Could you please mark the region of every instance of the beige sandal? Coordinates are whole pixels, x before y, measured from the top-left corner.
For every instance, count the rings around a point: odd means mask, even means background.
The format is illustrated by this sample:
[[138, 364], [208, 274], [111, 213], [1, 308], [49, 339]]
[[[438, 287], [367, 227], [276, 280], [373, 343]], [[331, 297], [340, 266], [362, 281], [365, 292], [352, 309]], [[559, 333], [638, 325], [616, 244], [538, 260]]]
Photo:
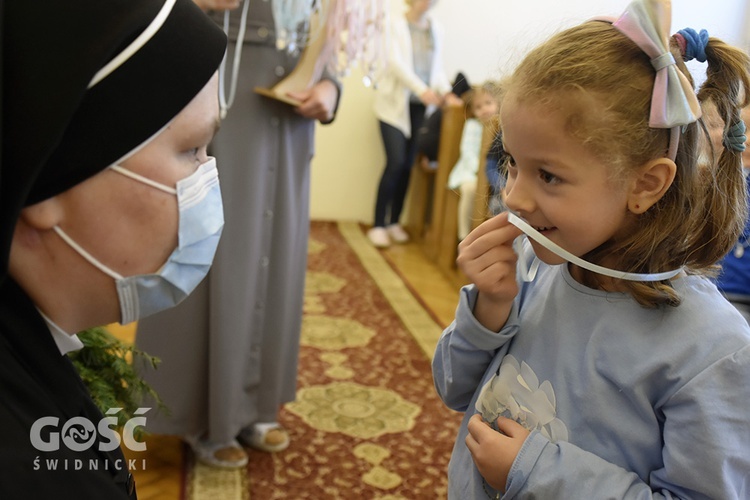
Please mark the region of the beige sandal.
[[274, 422], [270, 423], [256, 423], [241, 430], [238, 439], [241, 443], [258, 450], [271, 453], [282, 451], [289, 446], [290, 440], [288, 432], [279, 423]]
[[185, 440], [190, 446], [195, 456], [197, 461], [210, 466], [228, 469], [236, 469], [245, 467], [248, 462], [248, 455], [236, 439], [228, 443], [216, 443], [204, 440], [192, 439], [186, 438]]

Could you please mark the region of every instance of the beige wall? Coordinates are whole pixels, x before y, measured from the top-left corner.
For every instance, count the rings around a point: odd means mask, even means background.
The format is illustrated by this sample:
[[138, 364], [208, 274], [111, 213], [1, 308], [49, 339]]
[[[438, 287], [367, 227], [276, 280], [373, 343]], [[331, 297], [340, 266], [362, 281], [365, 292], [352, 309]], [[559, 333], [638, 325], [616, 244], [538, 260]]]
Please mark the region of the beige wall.
[[324, 126], [318, 125], [316, 132], [316, 153], [312, 163], [311, 180], [312, 187], [311, 218], [319, 220], [350, 220], [370, 222], [373, 216], [376, 190], [384, 164], [384, 154], [377, 121], [372, 110], [373, 89], [364, 86], [362, 72], [355, 69], [343, 82], [344, 91], [336, 119], [332, 124]]

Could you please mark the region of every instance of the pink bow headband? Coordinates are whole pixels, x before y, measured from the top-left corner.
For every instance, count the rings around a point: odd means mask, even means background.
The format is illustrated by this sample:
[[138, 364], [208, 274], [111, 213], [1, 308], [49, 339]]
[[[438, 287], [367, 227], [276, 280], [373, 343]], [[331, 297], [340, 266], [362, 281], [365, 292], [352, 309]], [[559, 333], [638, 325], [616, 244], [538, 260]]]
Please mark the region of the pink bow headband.
[[697, 121], [701, 115], [701, 109], [693, 89], [686, 77], [678, 69], [674, 58], [669, 49], [669, 36], [671, 24], [671, 0], [635, 0], [628, 6], [623, 14], [616, 20], [601, 18], [597, 19], [612, 22], [613, 26], [629, 38], [651, 58], [651, 63], [656, 72], [652, 96], [649, 126], [653, 128], [670, 128], [671, 132], [668, 157], [675, 160], [681, 126]]

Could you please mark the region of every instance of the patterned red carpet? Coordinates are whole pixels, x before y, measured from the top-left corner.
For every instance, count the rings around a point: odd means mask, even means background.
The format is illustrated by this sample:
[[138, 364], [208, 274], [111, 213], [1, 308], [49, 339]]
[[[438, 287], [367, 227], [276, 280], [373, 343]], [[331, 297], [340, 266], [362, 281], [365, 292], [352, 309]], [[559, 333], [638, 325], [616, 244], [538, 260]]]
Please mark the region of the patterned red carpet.
[[[292, 436], [289, 450], [273, 455], [257, 452], [251, 453], [247, 480], [251, 499], [437, 499], [445, 497], [447, 464], [461, 416], [445, 408], [435, 394], [428, 357], [413, 336], [412, 326], [426, 324], [422, 319], [400, 318], [382, 288], [388, 279], [387, 272], [377, 272], [378, 283], [367, 271], [363, 259], [383, 259], [370, 248], [352, 248], [367, 243], [356, 225], [349, 225], [349, 236], [342, 234], [339, 224], [332, 222], [312, 222], [302, 344], [300, 356], [298, 400], [283, 409], [282, 422]], [[387, 290], [399, 284], [385, 284]], [[407, 301], [398, 297], [397, 304]]]

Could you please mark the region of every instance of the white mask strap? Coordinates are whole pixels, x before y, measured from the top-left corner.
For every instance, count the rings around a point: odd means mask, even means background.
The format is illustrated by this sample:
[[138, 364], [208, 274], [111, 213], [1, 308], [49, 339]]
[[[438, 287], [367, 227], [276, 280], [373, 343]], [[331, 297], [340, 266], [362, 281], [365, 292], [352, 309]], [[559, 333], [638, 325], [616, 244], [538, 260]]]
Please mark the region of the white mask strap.
[[518, 270], [521, 280], [525, 282], [532, 282], [535, 278], [541, 263], [537, 256], [531, 252], [531, 261], [529, 264], [529, 254], [524, 251], [524, 238], [521, 235], [514, 240], [512, 245], [515, 252], [519, 257], [519, 263]]
[[176, 189], [157, 182], [140, 175], [117, 165], [114, 165], [108, 168], [114, 171], [138, 181], [160, 190], [165, 192], [169, 194], [176, 195], [177, 193]]
[[123, 277], [103, 264], [84, 249], [71, 238], [58, 226], [54, 226], [53, 228], [58, 235], [70, 246], [85, 259], [106, 274], [115, 279], [123, 279]]
[[632, 281], [661, 281], [672, 278], [681, 272], [682, 268], [674, 270], [660, 273], [647, 274], [645, 273], [634, 273], [614, 270], [597, 265], [586, 261], [572, 254], [550, 240], [532, 227], [513, 213], [508, 212], [508, 221], [522, 231], [529, 237], [550, 251], [569, 262], [592, 272], [614, 278]]

